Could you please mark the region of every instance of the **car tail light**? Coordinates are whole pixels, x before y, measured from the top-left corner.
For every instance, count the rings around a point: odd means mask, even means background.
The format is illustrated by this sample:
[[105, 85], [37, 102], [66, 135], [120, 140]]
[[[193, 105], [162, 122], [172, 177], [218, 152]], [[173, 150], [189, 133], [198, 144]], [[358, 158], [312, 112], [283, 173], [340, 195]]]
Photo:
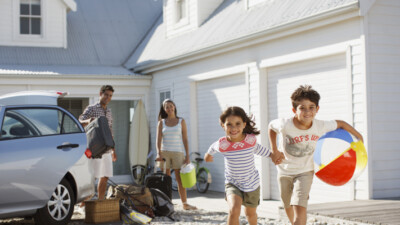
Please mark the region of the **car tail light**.
[[92, 154], [91, 150], [87, 148], [85, 152], [85, 155], [88, 157], [86, 158], [91, 158]]

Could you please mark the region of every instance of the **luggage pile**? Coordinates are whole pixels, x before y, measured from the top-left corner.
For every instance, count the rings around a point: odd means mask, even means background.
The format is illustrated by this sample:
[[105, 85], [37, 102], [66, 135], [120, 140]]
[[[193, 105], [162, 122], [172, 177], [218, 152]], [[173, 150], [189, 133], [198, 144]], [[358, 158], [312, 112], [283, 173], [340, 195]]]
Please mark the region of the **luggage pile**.
[[120, 206], [121, 218], [124, 224], [136, 224], [134, 223], [146, 224], [150, 222], [153, 218], [165, 216], [174, 221], [175, 219], [171, 216], [174, 212], [174, 207], [171, 199], [160, 190], [147, 187], [137, 184], [123, 185], [125, 184], [118, 185], [113, 182], [109, 180], [112, 189], [108, 192], [112, 192], [111, 197], [113, 198], [120, 199]]

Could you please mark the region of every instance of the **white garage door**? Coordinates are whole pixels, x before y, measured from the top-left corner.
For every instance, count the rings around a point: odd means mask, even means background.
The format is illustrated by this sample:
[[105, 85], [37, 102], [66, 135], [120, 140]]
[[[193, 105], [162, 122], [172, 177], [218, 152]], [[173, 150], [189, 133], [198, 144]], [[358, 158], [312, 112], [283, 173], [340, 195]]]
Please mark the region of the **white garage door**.
[[[198, 149], [202, 156], [205, 154], [211, 144], [216, 141], [221, 137], [225, 135], [224, 131], [219, 123], [219, 115], [229, 106], [240, 106], [248, 113], [248, 89], [246, 86], [245, 74], [237, 74], [229, 76], [197, 82], [197, 100], [198, 130]], [[224, 161], [221, 154], [216, 154], [214, 157], [214, 162], [205, 164], [205, 165], [211, 172], [213, 178], [210, 190], [224, 192]]]
[[[345, 54], [332, 56], [279, 66], [269, 68], [267, 71], [268, 81], [268, 109], [269, 121], [277, 118], [293, 116], [292, 107], [290, 97], [291, 93], [300, 85], [304, 84], [308, 84], [312, 85], [314, 89], [318, 91], [321, 97], [320, 104], [320, 109], [316, 118], [329, 120], [336, 119], [340, 119], [351, 123], [352, 114], [351, 103], [351, 80], [346, 69], [346, 58]], [[322, 183], [319, 179], [315, 177], [310, 196], [310, 203], [353, 200], [353, 196], [354, 188], [352, 183], [339, 187], [335, 187]], [[271, 197], [274, 199], [280, 199], [275, 165], [271, 164]]]

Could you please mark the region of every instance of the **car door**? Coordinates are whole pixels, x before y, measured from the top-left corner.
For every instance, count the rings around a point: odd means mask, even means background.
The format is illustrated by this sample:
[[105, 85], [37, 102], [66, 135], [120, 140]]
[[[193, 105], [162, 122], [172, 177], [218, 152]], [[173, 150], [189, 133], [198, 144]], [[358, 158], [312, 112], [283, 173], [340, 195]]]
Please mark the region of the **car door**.
[[3, 120], [1, 128], [2, 132], [0, 140], [0, 212], [4, 213], [24, 210], [28, 210], [42, 207], [46, 204], [57, 185], [62, 179], [70, 168], [81, 158], [86, 148], [86, 136], [82, 127], [78, 124], [77, 120], [72, 118], [70, 114], [56, 106], [49, 106], [47, 107], [25, 107], [13, 108], [9, 107], [3, 110]]

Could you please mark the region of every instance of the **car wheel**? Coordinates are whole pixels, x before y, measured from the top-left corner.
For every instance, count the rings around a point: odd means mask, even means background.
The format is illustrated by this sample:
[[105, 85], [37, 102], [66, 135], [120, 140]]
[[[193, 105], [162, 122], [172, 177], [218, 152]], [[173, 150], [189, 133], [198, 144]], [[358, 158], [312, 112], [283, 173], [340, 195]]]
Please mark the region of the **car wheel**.
[[47, 204], [42, 208], [38, 210], [34, 216], [35, 224], [58, 225], [66, 225], [70, 220], [72, 216], [74, 208], [75, 201], [74, 200], [74, 194], [70, 185], [67, 180], [63, 179], [57, 186]]

